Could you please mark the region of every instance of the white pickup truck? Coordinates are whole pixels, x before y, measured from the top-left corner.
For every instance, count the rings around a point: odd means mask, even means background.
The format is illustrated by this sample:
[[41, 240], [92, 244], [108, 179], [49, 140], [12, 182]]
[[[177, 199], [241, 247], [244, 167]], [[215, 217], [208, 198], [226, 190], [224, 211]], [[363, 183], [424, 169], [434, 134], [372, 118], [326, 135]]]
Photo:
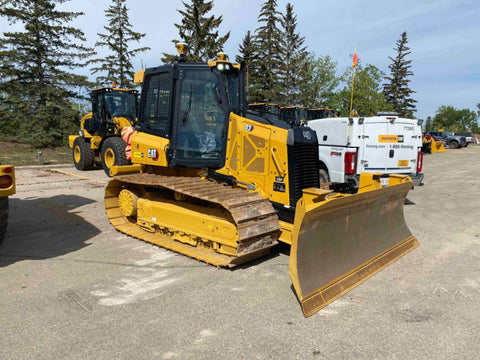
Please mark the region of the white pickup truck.
[[329, 182], [354, 189], [358, 188], [358, 181], [361, 172], [380, 172], [386, 175], [381, 178], [383, 186], [388, 183], [388, 174], [396, 174], [409, 175], [414, 185], [420, 185], [423, 179], [422, 166], [423, 165], [421, 120], [401, 118], [393, 114], [369, 117], [344, 118], [331, 118], [312, 120], [308, 121], [308, 126], [315, 130], [318, 138], [319, 146], [320, 178], [324, 182]]

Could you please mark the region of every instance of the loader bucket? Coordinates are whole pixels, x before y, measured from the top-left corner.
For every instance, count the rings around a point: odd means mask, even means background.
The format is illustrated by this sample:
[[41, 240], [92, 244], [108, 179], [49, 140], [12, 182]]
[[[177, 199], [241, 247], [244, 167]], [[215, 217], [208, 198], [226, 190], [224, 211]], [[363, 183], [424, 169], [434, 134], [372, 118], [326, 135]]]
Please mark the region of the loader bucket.
[[405, 222], [403, 212], [403, 204], [412, 183], [406, 182], [353, 195], [324, 199], [330, 191], [318, 189], [304, 189], [303, 197], [298, 201], [293, 228], [289, 272], [305, 317], [312, 315], [349, 291], [419, 245], [417, 239], [412, 235]]
[[437, 141], [433, 140], [431, 144], [431, 152], [433, 153], [442, 152], [446, 152], [446, 150], [444, 146], [444, 142], [442, 141]]

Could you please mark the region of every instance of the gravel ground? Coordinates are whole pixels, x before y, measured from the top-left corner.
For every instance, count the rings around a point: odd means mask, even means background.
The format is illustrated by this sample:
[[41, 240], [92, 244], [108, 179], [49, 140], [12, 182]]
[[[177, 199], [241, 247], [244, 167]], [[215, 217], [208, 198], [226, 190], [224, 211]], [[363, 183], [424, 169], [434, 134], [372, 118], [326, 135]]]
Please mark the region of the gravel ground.
[[52, 167], [17, 167], [17, 194], [10, 198], [11, 214], [8, 235], [0, 249], [0, 359], [377, 359], [476, 359], [480, 350], [480, 236], [479, 211], [480, 187], [480, 145], [424, 156], [425, 185], [410, 191], [405, 209], [406, 222], [420, 243], [419, 247], [312, 317], [305, 320], [292, 290], [288, 270], [288, 247], [280, 247], [270, 256], [234, 270], [221, 270], [136, 240], [114, 230], [104, 214], [103, 193], [107, 179], [102, 170], [78, 172], [72, 166]]

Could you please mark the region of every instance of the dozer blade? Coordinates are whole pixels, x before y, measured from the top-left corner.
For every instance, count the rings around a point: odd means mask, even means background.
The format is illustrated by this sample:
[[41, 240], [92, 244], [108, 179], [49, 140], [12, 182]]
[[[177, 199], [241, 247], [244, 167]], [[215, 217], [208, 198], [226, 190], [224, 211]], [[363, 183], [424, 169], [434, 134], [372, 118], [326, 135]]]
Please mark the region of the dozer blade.
[[446, 152], [446, 150], [444, 146], [444, 142], [442, 141], [432, 141], [431, 147], [431, 151], [432, 153], [441, 152]]
[[412, 235], [405, 222], [403, 212], [403, 205], [411, 184], [407, 182], [357, 194], [325, 200], [326, 190], [314, 189], [304, 190], [304, 194], [297, 204], [293, 233], [289, 269], [291, 278], [305, 317], [312, 315], [349, 291], [419, 245], [417, 239]]

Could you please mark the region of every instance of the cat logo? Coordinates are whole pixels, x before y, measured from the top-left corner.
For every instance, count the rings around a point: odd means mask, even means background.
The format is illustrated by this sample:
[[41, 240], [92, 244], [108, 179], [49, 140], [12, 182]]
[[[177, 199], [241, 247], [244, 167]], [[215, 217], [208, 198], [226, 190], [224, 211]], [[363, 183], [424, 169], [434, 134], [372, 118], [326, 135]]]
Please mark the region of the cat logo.
[[158, 150], [156, 149], [148, 149], [147, 152], [147, 157], [150, 158], [155, 161], [158, 160]]
[[307, 140], [311, 140], [311, 136], [312, 138], [311, 132], [307, 131], [303, 131], [303, 137], [307, 139]]

